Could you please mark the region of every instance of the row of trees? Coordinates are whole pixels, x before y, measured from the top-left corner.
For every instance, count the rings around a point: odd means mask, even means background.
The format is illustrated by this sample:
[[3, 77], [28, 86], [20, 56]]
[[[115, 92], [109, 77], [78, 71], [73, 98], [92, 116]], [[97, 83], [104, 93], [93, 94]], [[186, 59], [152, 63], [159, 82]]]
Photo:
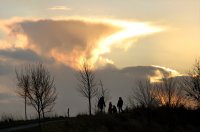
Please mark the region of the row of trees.
[[[191, 72], [186, 76], [182, 76], [178, 78], [176, 77], [164, 77], [159, 81], [161, 82], [153, 83], [148, 79], [143, 81], [137, 81], [137, 87], [133, 89], [133, 95], [129, 98], [132, 105], [137, 106], [141, 106], [149, 108], [157, 107], [163, 105], [170, 107], [175, 107], [192, 105], [196, 104], [199, 109], [200, 105], [200, 61], [197, 60]], [[24, 99], [25, 105], [25, 119], [27, 119], [26, 106], [29, 105], [33, 107], [38, 113], [39, 122], [41, 117], [44, 118], [46, 112], [50, 112], [54, 107], [57, 96], [54, 78], [51, 75], [47, 69], [43, 64], [36, 64], [34, 65], [26, 65], [21, 69], [16, 70], [17, 86], [18, 86], [17, 93]], [[104, 88], [102, 81], [96, 81], [95, 74], [90, 65], [85, 61], [81, 67], [78, 78], [79, 84], [78, 90], [84, 98], [85, 97], [88, 101], [88, 107], [89, 115], [93, 114], [92, 113], [92, 99], [96, 97], [97, 102], [101, 96], [105, 96], [104, 97], [107, 102], [110, 98], [109, 90]], [[192, 102], [188, 100], [192, 100]]]
[[[152, 82], [148, 79], [141, 81], [141, 80], [137, 82], [137, 87], [133, 88], [133, 93], [131, 97], [129, 98], [130, 102], [133, 106], [142, 106], [148, 108], [153, 108], [161, 106], [166, 106], [171, 108], [183, 106], [186, 107], [195, 108], [200, 108], [200, 60], [196, 60], [194, 65], [192, 69], [188, 74], [184, 76], [174, 77], [163, 76], [163, 78], [161, 78], [159, 82]], [[100, 81], [99, 85], [96, 81], [94, 72], [91, 67], [86, 63], [88, 62], [84, 62], [80, 71], [79, 85], [79, 89], [78, 89], [81, 94], [88, 99], [89, 109], [89, 115], [91, 115], [91, 99], [97, 96], [97, 101], [101, 96], [105, 96], [105, 101], [107, 101], [110, 99], [110, 95], [108, 89], [105, 89], [101, 81]]]
[[[26, 65], [19, 69], [15, 69], [17, 81], [17, 91], [18, 95], [24, 99], [25, 109], [25, 120], [27, 120], [27, 105], [31, 106], [36, 110], [38, 115], [38, 117], [40, 122], [41, 118], [45, 118], [45, 113], [50, 112], [51, 112], [55, 104], [57, 97], [55, 82], [54, 77], [52, 77], [50, 73], [46, 67], [43, 64], [39, 63], [38, 64], [30, 65]], [[97, 102], [101, 96], [104, 96], [106, 102], [110, 98], [109, 94], [109, 90], [103, 87], [103, 84], [101, 80], [97, 82], [95, 76], [94, 72], [91, 67], [87, 62], [88, 61], [83, 61], [85, 62], [81, 65], [81, 70], [80, 68], [78, 78], [79, 84], [79, 86], [77, 90], [80, 92], [83, 97], [87, 98], [88, 102], [89, 109], [89, 115], [93, 114], [92, 113], [92, 106], [91, 102], [94, 97], [96, 97]]]
[[136, 106], [142, 106], [148, 108], [154, 108], [159, 106], [176, 107], [184, 106], [185, 107], [200, 108], [200, 61], [196, 59], [196, 61], [193, 68], [189, 73], [188, 75], [177, 77], [169, 77], [163, 76], [163, 77], [159, 82], [155, 82], [153, 83], [148, 79], [142, 81], [138, 81], [137, 83], [137, 87], [133, 89], [133, 93], [132, 94], [129, 98], [131, 105]]

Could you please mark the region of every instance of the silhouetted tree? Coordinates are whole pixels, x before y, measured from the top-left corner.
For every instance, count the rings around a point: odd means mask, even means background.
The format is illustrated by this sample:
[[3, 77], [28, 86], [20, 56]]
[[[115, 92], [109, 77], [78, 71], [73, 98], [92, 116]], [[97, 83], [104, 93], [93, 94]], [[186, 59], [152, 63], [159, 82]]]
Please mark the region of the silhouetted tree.
[[135, 84], [137, 84], [135, 88], [132, 88], [132, 92], [133, 92], [131, 96], [129, 97], [129, 101], [131, 104], [132, 105], [137, 105], [142, 106], [147, 108], [151, 108], [156, 106], [158, 105], [157, 100], [155, 93], [155, 89], [153, 84], [151, 83], [149, 79], [147, 79], [143, 81], [139, 81]]
[[96, 96], [97, 94], [98, 89], [97, 84], [95, 80], [95, 76], [94, 72], [91, 67], [88, 63], [87, 61], [84, 61], [79, 71], [79, 75], [78, 79], [79, 83], [78, 91], [82, 94], [82, 96], [88, 99], [89, 109], [89, 115], [91, 115], [91, 102], [92, 98]]
[[164, 105], [168, 107], [178, 107], [182, 105], [184, 105], [184, 98], [183, 91], [180, 84], [176, 78], [171, 77], [167, 78], [169, 77], [163, 77], [160, 82], [155, 85], [157, 87], [157, 91], [156, 93], [157, 97], [159, 100], [161, 105]]
[[27, 104], [32, 106], [37, 112], [38, 114], [39, 122], [40, 124], [41, 117], [41, 113], [44, 119], [44, 117], [45, 112], [51, 111], [55, 104], [56, 99], [57, 97], [56, 88], [54, 83], [54, 79], [50, 74], [49, 72], [43, 64], [34, 64], [36, 65], [31, 65], [25, 66], [23, 70], [19, 71], [19, 73], [16, 69], [16, 74], [18, 82], [17, 84], [18, 88], [17, 92], [23, 97], [25, 98]]
[[25, 66], [21, 69], [19, 71], [15, 70], [17, 82], [17, 91], [16, 89], [17, 94], [23, 98], [24, 99], [25, 109], [25, 120], [27, 120], [27, 109], [26, 111], [27, 103], [27, 97], [29, 89], [31, 84], [30, 83], [30, 66], [28, 65], [26, 66]]
[[183, 83], [187, 98], [188, 96], [189, 98], [189, 99], [193, 100], [197, 105], [198, 108], [200, 108], [200, 59], [196, 59], [195, 62], [195, 63], [192, 70], [188, 73], [188, 76], [184, 78]]
[[109, 101], [110, 99], [111, 98], [109, 89], [105, 88], [101, 80], [99, 82], [100, 89], [99, 87], [98, 92], [97, 94], [99, 99], [101, 96], [104, 96], [104, 99], [105, 103]]
[[98, 104], [99, 99], [103, 96], [104, 98], [105, 103], [107, 103], [110, 99], [111, 98], [109, 89], [105, 88], [101, 80], [100, 79], [98, 86], [100, 87], [97, 89], [96, 100], [96, 107]]
[[49, 72], [43, 64], [37, 64], [33, 66], [32, 65], [30, 69], [31, 85], [29, 92], [28, 91], [29, 104], [34, 107], [38, 114], [39, 120], [41, 119], [41, 113], [44, 119], [44, 114], [51, 111], [55, 104], [55, 103], [57, 96], [55, 84], [54, 79], [50, 74]]
[[55, 103], [57, 96], [55, 84], [54, 78], [52, 77], [47, 69], [41, 65], [41, 72], [40, 70], [41, 74], [41, 99], [40, 97], [41, 102], [41, 106], [43, 118], [44, 118], [45, 114], [45, 113], [50, 112], [51, 112], [55, 104]]

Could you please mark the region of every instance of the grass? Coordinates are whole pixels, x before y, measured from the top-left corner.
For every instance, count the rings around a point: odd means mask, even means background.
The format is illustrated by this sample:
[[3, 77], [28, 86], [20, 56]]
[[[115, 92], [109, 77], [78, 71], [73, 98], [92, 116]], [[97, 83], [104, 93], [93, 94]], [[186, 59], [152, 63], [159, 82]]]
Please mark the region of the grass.
[[[177, 108], [171, 109], [162, 107], [160, 108], [154, 109], [136, 108], [120, 114], [114, 114], [110, 115], [101, 113], [97, 113], [97, 114], [92, 116], [84, 115], [78, 115], [77, 117], [69, 118], [57, 118], [46, 121], [42, 125], [42, 131], [45, 132], [102, 132], [133, 132], [131, 131], [138, 132], [195, 132], [200, 131], [200, 125], [199, 127], [200, 119], [200, 110], [190, 110], [183, 108]], [[38, 127], [33, 128], [24, 130], [19, 132], [30, 132], [34, 131], [35, 132], [39, 131]]]
[[[1, 129], [9, 128], [13, 127], [17, 127], [31, 124], [38, 124], [38, 120], [36, 119], [26, 120], [20, 119], [22, 120], [15, 120], [15, 118], [11, 115], [3, 115], [3, 117], [1, 117], [0, 128]], [[56, 116], [52, 117], [50, 117], [46, 118], [41, 121], [42, 123], [55, 121], [62, 120], [65, 118], [61, 116], [60, 117]]]
[[164, 107], [160, 107], [162, 108], [154, 109], [136, 108], [127, 112], [120, 114], [109, 115], [100, 113], [90, 117], [86, 115], [80, 115], [77, 117], [68, 121], [68, 127], [67, 127], [69, 132], [82, 132], [80, 131], [89, 132], [107, 132], [111, 131], [116, 132], [133, 132], [131, 131], [138, 132], [184, 132], [195, 132], [200, 131], [199, 121], [200, 117], [200, 111], [198, 110], [188, 110], [184, 108], [177, 108], [171, 109]]

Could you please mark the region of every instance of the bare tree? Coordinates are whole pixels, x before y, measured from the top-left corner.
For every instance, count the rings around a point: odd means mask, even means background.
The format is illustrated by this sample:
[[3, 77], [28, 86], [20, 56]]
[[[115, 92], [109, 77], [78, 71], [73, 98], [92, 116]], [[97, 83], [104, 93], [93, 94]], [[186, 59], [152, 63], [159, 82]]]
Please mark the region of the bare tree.
[[28, 91], [29, 104], [34, 107], [38, 114], [39, 120], [41, 119], [41, 113], [44, 119], [44, 116], [45, 112], [50, 112], [52, 109], [54, 107], [57, 96], [55, 84], [54, 79], [50, 74], [48, 70], [42, 65], [44, 64], [37, 64], [33, 66], [32, 66], [30, 70], [31, 74], [31, 86], [29, 92]]
[[50, 75], [49, 71], [48, 70], [47, 71], [45, 67], [41, 65], [41, 93], [40, 102], [41, 100], [41, 106], [43, 118], [45, 117], [45, 113], [50, 112], [51, 112], [55, 104], [55, 102], [57, 98], [57, 96], [54, 78]]
[[84, 97], [88, 99], [89, 109], [89, 115], [91, 115], [91, 102], [92, 98], [96, 96], [97, 95], [98, 87], [97, 89], [97, 84], [95, 80], [95, 76], [94, 72], [91, 67], [87, 62], [88, 61], [84, 61], [82, 65], [80, 70], [79, 71], [79, 79], [78, 77], [79, 85], [78, 90], [82, 95]]
[[163, 77], [160, 82], [155, 85], [157, 87], [157, 91], [156, 93], [157, 97], [159, 100], [161, 105], [164, 105], [168, 107], [178, 107], [182, 105], [184, 105], [184, 97], [182, 88], [180, 84], [176, 78], [173, 78]]
[[133, 105], [137, 105], [142, 106], [146, 108], [150, 108], [155, 107], [157, 106], [157, 102], [156, 98], [154, 85], [151, 83], [149, 79], [147, 79], [143, 81], [138, 81], [137, 83], [137, 87], [132, 89], [133, 93], [129, 98], [129, 102]]
[[24, 69], [20, 69], [18, 72], [15, 68], [16, 77], [17, 81], [17, 91], [16, 91], [18, 95], [24, 99], [25, 111], [25, 120], [27, 120], [27, 109], [26, 111], [27, 107], [26, 109], [27, 105], [27, 97], [30, 86], [30, 69], [29, 71], [30, 66], [28, 65], [23, 67], [25, 68]]
[[41, 113], [44, 119], [44, 117], [45, 112], [51, 111], [55, 104], [56, 99], [57, 97], [56, 88], [54, 83], [54, 79], [50, 74], [49, 72], [43, 64], [37, 64], [30, 66], [30, 65], [25, 67], [21, 72], [16, 72], [18, 82], [17, 84], [21, 89], [18, 90], [19, 95], [27, 99], [26, 100], [27, 104], [32, 106], [37, 112], [38, 114], [39, 121], [40, 123], [41, 117]]
[[101, 80], [100, 79], [99, 84], [100, 88], [98, 88], [97, 95], [97, 99], [98, 99], [103, 96], [104, 98], [105, 103], [109, 101], [110, 99], [111, 98], [109, 89], [105, 88]]
[[105, 88], [101, 80], [99, 82], [99, 88], [97, 89], [96, 102], [96, 107], [98, 104], [99, 99], [103, 96], [104, 98], [105, 103], [107, 103], [111, 98], [109, 89]]
[[200, 59], [196, 59], [195, 62], [195, 63], [192, 70], [188, 73], [188, 76], [184, 78], [183, 83], [186, 94], [187, 97], [196, 103], [197, 107], [200, 108]]

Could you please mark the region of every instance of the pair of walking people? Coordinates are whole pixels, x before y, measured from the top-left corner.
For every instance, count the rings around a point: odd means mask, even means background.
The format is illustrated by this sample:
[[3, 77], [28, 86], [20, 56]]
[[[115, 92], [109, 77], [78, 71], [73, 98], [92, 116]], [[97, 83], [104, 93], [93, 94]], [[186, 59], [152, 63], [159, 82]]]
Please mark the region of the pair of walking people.
[[[106, 107], [103, 95], [99, 100], [98, 103], [98, 107], [102, 113], [103, 109]], [[112, 102], [109, 102], [108, 113], [111, 113], [109, 114], [113, 113], [117, 113], [117, 109], [115, 105], [112, 105]], [[123, 105], [123, 101], [121, 97], [120, 96], [117, 104], [117, 106], [120, 114], [123, 110], [122, 109]]]

